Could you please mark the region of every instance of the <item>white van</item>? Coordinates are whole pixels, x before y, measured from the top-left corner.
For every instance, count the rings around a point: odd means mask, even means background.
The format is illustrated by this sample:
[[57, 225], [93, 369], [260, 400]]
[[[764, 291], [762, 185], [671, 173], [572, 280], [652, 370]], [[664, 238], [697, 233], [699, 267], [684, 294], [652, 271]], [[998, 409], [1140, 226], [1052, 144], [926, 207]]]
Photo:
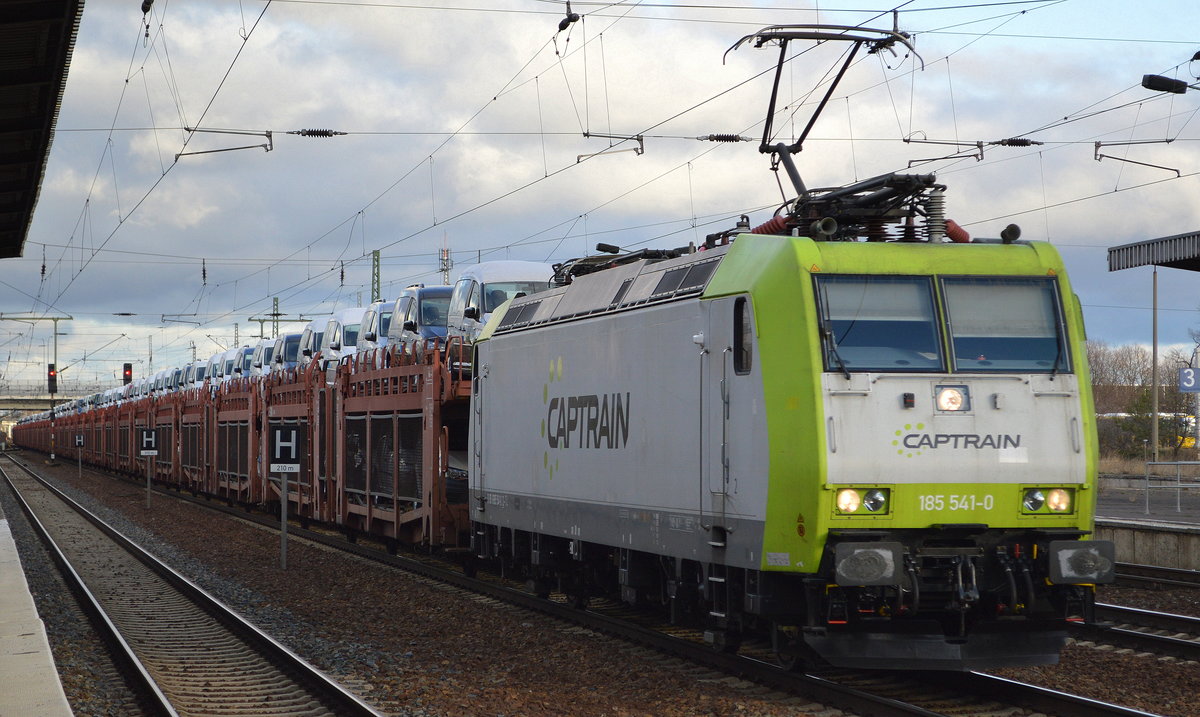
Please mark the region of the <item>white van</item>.
[[298, 367], [303, 367], [307, 366], [319, 350], [322, 343], [323, 333], [328, 321], [328, 316], [310, 320], [305, 326], [301, 334], [299, 349]]
[[254, 347], [248, 346], [242, 347], [230, 350], [234, 356], [231, 373], [227, 374], [227, 378], [245, 378], [251, 376], [251, 364], [254, 351]]
[[255, 376], [260, 376], [270, 372], [271, 361], [276, 339], [272, 338], [261, 338], [254, 347], [250, 360], [250, 367], [248, 375]]
[[211, 356], [206, 363], [205, 376], [209, 382], [214, 385], [219, 382], [223, 374], [223, 360], [224, 350]]
[[150, 391], [151, 395], [158, 395], [169, 391], [168, 381], [172, 372], [170, 369], [164, 369], [159, 371], [152, 377], [150, 385]]
[[386, 347], [389, 340], [389, 329], [393, 313], [393, 302], [385, 300], [372, 303], [367, 309], [363, 316], [360, 334], [356, 346], [358, 353]]
[[448, 309], [447, 338], [461, 336], [466, 342], [473, 342], [482, 330], [493, 311], [504, 302], [521, 294], [528, 295], [548, 289], [554, 272], [552, 265], [536, 262], [505, 260], [479, 263], [464, 270], [455, 284]]
[[208, 366], [208, 362], [201, 360], [190, 363], [184, 374], [183, 382], [184, 388], [198, 388], [203, 385], [207, 374]]
[[327, 382], [332, 383], [340, 360], [346, 356], [352, 356], [355, 352], [362, 321], [367, 307], [353, 307], [336, 311], [328, 320], [320, 343], [321, 369], [327, 371]]
[[288, 333], [280, 336], [276, 339], [271, 354], [270, 369], [264, 367], [264, 373], [271, 373], [298, 367], [300, 358], [300, 344], [303, 333]]
[[240, 377], [240, 367], [242, 355], [242, 348], [238, 347], [234, 347], [226, 350], [221, 356], [221, 363], [222, 367], [219, 373], [221, 383]]

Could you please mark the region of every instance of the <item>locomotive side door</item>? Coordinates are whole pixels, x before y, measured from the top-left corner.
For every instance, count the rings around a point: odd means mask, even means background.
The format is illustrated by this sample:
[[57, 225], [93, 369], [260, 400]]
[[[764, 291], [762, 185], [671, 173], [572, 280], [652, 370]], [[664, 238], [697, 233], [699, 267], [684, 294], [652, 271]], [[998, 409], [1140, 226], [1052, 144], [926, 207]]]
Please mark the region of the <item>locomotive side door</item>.
[[708, 317], [701, 358], [701, 441], [702, 475], [701, 510], [704, 526], [712, 525], [722, 529], [710, 531], [713, 544], [723, 542], [724, 534], [730, 527], [729, 516], [740, 512], [737, 508], [738, 476], [749, 468], [751, 444], [742, 434], [750, 427], [750, 422], [738, 420], [752, 398], [753, 392], [747, 382], [749, 378], [748, 360], [752, 350], [753, 324], [750, 298], [746, 296], [719, 298], [708, 302]]

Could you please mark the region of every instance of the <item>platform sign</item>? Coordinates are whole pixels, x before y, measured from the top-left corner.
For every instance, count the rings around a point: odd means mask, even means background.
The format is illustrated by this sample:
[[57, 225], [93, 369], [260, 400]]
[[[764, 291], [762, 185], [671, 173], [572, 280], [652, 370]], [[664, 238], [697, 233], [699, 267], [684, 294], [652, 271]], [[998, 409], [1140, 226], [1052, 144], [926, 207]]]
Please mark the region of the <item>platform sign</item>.
[[80, 448], [84, 447], [84, 434], [76, 434], [75, 437], [75, 444], [74, 442], [75, 447]]
[[298, 426], [290, 425], [271, 426], [270, 449], [270, 459], [269, 470], [274, 473], [299, 473], [304, 447], [304, 435]]
[[297, 425], [271, 425], [270, 429], [269, 452], [269, 472], [282, 474], [280, 478], [280, 568], [286, 570], [287, 566], [288, 508], [290, 493], [288, 474], [300, 474], [301, 458], [304, 453], [304, 434]]
[[142, 428], [140, 431], [140, 450], [139, 454], [141, 457], [158, 456], [157, 443], [157, 433], [156, 429]]
[[1200, 393], [1200, 369], [1196, 368], [1187, 367], [1179, 369], [1179, 391], [1186, 393]]

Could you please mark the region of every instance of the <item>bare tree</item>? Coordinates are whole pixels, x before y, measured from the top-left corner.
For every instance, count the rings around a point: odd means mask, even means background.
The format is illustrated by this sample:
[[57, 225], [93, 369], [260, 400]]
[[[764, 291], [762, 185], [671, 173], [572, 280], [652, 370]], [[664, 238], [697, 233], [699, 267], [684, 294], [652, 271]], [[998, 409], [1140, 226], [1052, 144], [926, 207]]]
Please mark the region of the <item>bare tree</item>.
[[1151, 354], [1145, 348], [1134, 345], [1111, 347], [1104, 342], [1088, 341], [1087, 352], [1091, 372], [1097, 414], [1134, 414], [1139, 399], [1145, 394], [1151, 381]]

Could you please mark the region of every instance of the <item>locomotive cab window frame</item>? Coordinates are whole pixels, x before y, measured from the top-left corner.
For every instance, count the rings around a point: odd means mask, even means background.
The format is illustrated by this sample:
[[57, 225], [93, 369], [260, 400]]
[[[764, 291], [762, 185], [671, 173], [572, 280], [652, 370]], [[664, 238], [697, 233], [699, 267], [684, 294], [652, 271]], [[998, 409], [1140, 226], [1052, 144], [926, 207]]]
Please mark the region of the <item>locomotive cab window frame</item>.
[[1058, 281], [1050, 276], [972, 276], [942, 276], [940, 280], [952, 366], [955, 372], [1010, 373], [1072, 373], [1072, 365]]
[[734, 324], [733, 335], [734, 344], [733, 349], [733, 355], [735, 374], [744, 375], [750, 374], [753, 367], [754, 326], [751, 304], [747, 297], [742, 296], [736, 298], [733, 311]]
[[813, 276], [817, 299], [818, 325], [823, 350], [825, 370], [831, 372], [943, 372], [945, 365], [940, 316], [936, 302], [933, 276], [894, 275], [824, 274]]

